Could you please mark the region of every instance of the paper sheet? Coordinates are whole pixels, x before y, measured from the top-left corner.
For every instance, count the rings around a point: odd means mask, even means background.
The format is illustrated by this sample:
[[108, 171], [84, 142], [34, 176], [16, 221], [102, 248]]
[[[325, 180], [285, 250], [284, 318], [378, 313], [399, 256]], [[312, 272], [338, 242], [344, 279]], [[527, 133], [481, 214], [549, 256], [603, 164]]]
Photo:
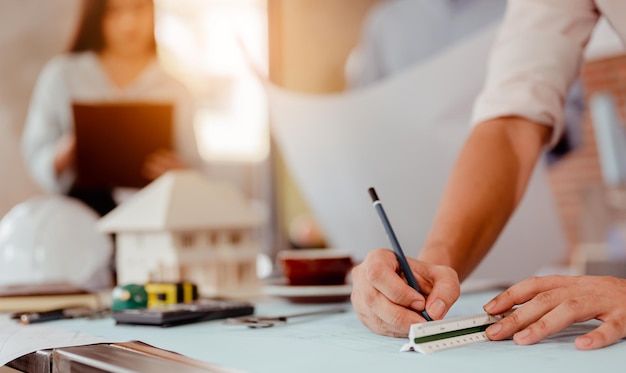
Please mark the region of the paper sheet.
[[[289, 169], [332, 246], [351, 250], [357, 259], [362, 259], [373, 248], [390, 246], [384, 230], [372, 206], [367, 191], [370, 186], [375, 187], [407, 256], [416, 256], [430, 229], [447, 178], [459, 151], [468, 133], [472, 105], [483, 84], [488, 53], [498, 25], [492, 25], [466, 41], [404, 72], [361, 90], [339, 94], [316, 95], [291, 92], [267, 83], [268, 87], [273, 135]], [[528, 277], [545, 265], [553, 264], [564, 257], [566, 247], [557, 211], [546, 180], [545, 170], [538, 166], [523, 201], [491, 252], [472, 277], [512, 282]]]
[[9, 319], [8, 315], [4, 314], [0, 316], [0, 367], [13, 360], [26, 354], [40, 350], [61, 347], [65, 347], [85, 345], [101, 343], [122, 342], [127, 340], [114, 339], [108, 339], [92, 336], [83, 332], [73, 331], [52, 327], [48, 324], [40, 324], [22, 325], [17, 323], [13, 320]]
[[[308, 372], [387, 372], [392, 366], [394, 371], [454, 372], [477, 373], [496, 372], [501, 373], [504, 369], [507, 373], [550, 372], [587, 373], [591, 363], [596, 371], [616, 371], [626, 350], [626, 343], [620, 342], [607, 348], [595, 351], [577, 351], [573, 343], [575, 337], [592, 329], [597, 323], [576, 324], [538, 344], [530, 346], [517, 346], [511, 341], [480, 343], [427, 355], [398, 352], [407, 339], [381, 336], [369, 331], [352, 311], [341, 314], [319, 315], [315, 317], [292, 319], [285, 324], [263, 329], [250, 329], [242, 326], [224, 325], [220, 320], [168, 328], [114, 326], [111, 319], [89, 320], [79, 319], [54, 322], [55, 326], [87, 333], [105, 338], [139, 340], [154, 346], [183, 354], [189, 357], [224, 367], [255, 373]], [[338, 305], [297, 305], [277, 300], [257, 302], [256, 314], [267, 316], [304, 312]], [[491, 292], [463, 295], [450, 311], [447, 318], [480, 313], [483, 305], [497, 293]]]

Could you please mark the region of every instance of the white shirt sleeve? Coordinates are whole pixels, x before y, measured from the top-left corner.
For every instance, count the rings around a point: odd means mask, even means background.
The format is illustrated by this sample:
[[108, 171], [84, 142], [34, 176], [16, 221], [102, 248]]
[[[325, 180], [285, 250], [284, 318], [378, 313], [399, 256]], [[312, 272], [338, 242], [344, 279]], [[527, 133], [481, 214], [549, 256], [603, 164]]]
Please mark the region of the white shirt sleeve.
[[57, 176], [54, 167], [54, 159], [56, 151], [57, 143], [67, 130], [62, 124], [60, 110], [68, 105], [68, 92], [62, 80], [63, 59], [55, 58], [44, 67], [37, 81], [31, 100], [22, 138], [22, 152], [31, 175], [39, 186], [45, 191], [66, 194], [69, 190], [75, 178], [74, 170], [68, 170]]
[[555, 145], [563, 131], [563, 109], [568, 89], [579, 75], [582, 62], [584, 48], [599, 17], [599, 13], [593, 0], [510, 0], [502, 27], [498, 37], [492, 48], [485, 87], [475, 103], [472, 123], [477, 124], [490, 119], [506, 116], [518, 116], [526, 118], [534, 122], [554, 127], [551, 144]]

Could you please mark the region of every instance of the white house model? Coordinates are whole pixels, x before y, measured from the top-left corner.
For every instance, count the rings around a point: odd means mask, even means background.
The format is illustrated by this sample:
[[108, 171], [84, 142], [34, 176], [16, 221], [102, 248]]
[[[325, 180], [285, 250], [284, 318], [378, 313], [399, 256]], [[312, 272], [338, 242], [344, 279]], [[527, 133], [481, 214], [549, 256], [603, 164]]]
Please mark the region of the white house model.
[[243, 297], [256, 294], [260, 287], [256, 269], [256, 260], [260, 245], [255, 240], [255, 230], [262, 222], [261, 217], [233, 186], [209, 180], [196, 171], [173, 171], [165, 174], [138, 192], [98, 221], [99, 231], [115, 233], [117, 284], [143, 284], [148, 282], [163, 281], [171, 282], [188, 281], [195, 283], [203, 296]]

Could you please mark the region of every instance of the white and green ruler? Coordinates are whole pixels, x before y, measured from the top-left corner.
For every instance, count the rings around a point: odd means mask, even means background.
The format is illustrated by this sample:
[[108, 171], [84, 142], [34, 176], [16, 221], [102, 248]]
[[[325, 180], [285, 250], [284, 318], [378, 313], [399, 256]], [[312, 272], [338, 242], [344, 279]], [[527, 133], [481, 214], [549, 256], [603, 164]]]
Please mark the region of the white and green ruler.
[[504, 315], [495, 316], [484, 313], [480, 314], [453, 318], [421, 323], [412, 325], [409, 332], [409, 342], [403, 346], [402, 351], [408, 351], [413, 350], [422, 353], [427, 354], [442, 350], [466, 345], [479, 342], [483, 342], [488, 340], [485, 333], [487, 327], [502, 319]]

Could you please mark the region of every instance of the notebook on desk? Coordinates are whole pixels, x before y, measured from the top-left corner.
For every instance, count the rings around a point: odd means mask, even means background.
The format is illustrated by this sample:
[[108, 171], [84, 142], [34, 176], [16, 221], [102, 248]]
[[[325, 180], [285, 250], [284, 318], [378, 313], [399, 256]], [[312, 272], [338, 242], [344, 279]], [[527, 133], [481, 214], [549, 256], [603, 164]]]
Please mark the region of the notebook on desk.
[[29, 311], [41, 311], [73, 306], [82, 306], [94, 308], [100, 307], [100, 297], [97, 293], [91, 292], [77, 286], [67, 283], [43, 283], [41, 284], [32, 284], [0, 286], [0, 312]]
[[73, 103], [73, 110], [76, 141], [76, 167], [77, 175], [75, 186], [81, 188], [129, 187], [142, 188], [150, 181], [141, 174], [146, 157], [157, 150], [173, 150], [173, 105], [168, 103]]

